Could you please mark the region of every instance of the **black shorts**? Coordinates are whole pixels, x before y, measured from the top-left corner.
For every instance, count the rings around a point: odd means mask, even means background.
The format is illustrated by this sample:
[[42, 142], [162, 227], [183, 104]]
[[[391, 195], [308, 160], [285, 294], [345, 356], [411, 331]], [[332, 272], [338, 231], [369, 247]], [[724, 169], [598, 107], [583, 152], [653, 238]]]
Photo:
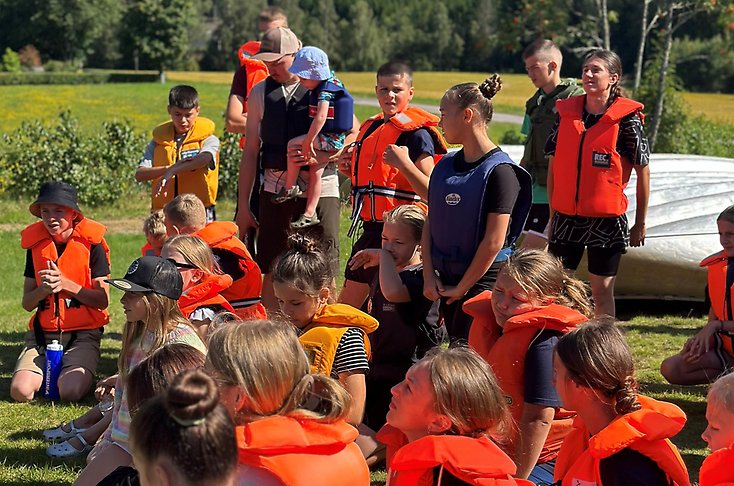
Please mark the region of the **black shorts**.
[[576, 270], [583, 256], [584, 249], [587, 248], [588, 272], [592, 274], [605, 277], [610, 276], [616, 276], [622, 255], [626, 252], [625, 248], [619, 246], [612, 248], [592, 246], [587, 246], [581, 243], [557, 242], [551, 242], [549, 245], [549, 252], [560, 259], [566, 269]]
[[[287, 238], [291, 231], [290, 223], [298, 218], [304, 212], [306, 205], [306, 198], [297, 198], [277, 205], [271, 201], [272, 193], [261, 191], [260, 196], [259, 218], [260, 224], [257, 241], [257, 252], [254, 258], [263, 273], [270, 273], [273, 262], [278, 256], [287, 250]], [[339, 214], [340, 201], [338, 197], [325, 197], [319, 199], [316, 211], [321, 222], [317, 225], [308, 228], [303, 231], [320, 242], [329, 259], [333, 277], [339, 270], [339, 252], [338, 248]]]
[[[384, 223], [379, 221], [373, 221], [371, 222], [363, 222], [363, 232], [353, 245], [351, 253], [347, 262], [359, 251], [365, 249], [376, 249], [381, 248], [381, 236]], [[362, 268], [351, 270], [347, 264], [345, 271], [345, 279], [359, 283], [366, 284], [371, 284], [378, 272], [378, 267]]]
[[545, 229], [549, 219], [549, 206], [546, 202], [545, 204], [532, 204], [525, 224], [524, 231], [530, 231], [542, 234], [544, 234]]

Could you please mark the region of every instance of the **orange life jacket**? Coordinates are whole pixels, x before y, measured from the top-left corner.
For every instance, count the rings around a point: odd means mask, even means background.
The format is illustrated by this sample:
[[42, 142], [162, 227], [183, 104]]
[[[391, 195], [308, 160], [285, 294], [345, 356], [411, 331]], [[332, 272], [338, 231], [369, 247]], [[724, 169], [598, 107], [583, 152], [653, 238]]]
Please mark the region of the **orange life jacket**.
[[[198, 117], [178, 148], [174, 138], [175, 134], [173, 122], [169, 121], [160, 125], [153, 130], [153, 139], [156, 143], [152, 163], [153, 167], [167, 167], [182, 159], [198, 155], [205, 139], [214, 134], [215, 128], [214, 122], [204, 117]], [[179, 194], [190, 193], [195, 194], [204, 204], [206, 208], [216, 204], [218, 186], [219, 156], [216, 154], [214, 170], [204, 166], [194, 171], [187, 171], [179, 173], [174, 180], [169, 182], [171, 186], [166, 195], [152, 195], [152, 211], [162, 209], [167, 203]], [[152, 181], [153, 190], [161, 178], [157, 178]]]
[[384, 425], [377, 434], [377, 440], [387, 445], [388, 453], [387, 460], [388, 476], [387, 485], [392, 486], [434, 486], [433, 470], [437, 467], [444, 469], [457, 478], [471, 485], [500, 486], [529, 486], [534, 484], [528, 480], [512, 478], [516, 471], [516, 465], [492, 440], [486, 437], [475, 438], [463, 436], [441, 435], [430, 435], [409, 443], [403, 433], [389, 425]]
[[617, 97], [596, 124], [587, 129], [583, 123], [581, 116], [587, 96], [579, 96], [556, 101], [560, 120], [557, 138], [556, 152], [553, 158], [553, 190], [550, 204], [553, 210], [564, 214], [591, 217], [604, 217], [619, 216], [627, 210], [628, 201], [623, 192], [630, 178], [632, 166], [627, 160], [623, 161], [616, 148], [619, 131], [619, 122], [623, 117], [636, 112], [641, 116], [642, 104], [626, 98]]
[[356, 222], [358, 218], [364, 221], [381, 221], [384, 212], [403, 204], [421, 204], [426, 211], [428, 206], [415, 192], [407, 180], [398, 169], [383, 162], [383, 155], [388, 145], [394, 144], [402, 133], [426, 127], [433, 139], [435, 148], [434, 165], [447, 151], [447, 147], [437, 128], [439, 119], [434, 115], [415, 107], [409, 107], [402, 112], [393, 116], [366, 137], [365, 135], [371, 125], [382, 121], [385, 116], [381, 113], [370, 118], [361, 125], [355, 149], [352, 156], [352, 175], [353, 209], [352, 218]]
[[141, 248], [141, 252], [142, 256], [160, 256], [160, 249], [157, 250], [153, 248], [150, 244], [151, 243], [146, 242], [146, 244]]
[[[728, 263], [728, 259], [723, 250], [704, 259], [699, 266], [707, 268], [707, 273], [708, 293], [712, 308], [718, 320], [734, 320], [734, 286], [728, 289], [726, 288], [726, 278]], [[723, 349], [729, 354], [734, 356], [734, 347], [732, 341], [732, 337], [727, 333], [720, 333], [717, 335], [721, 338]], [[727, 295], [729, 298], [729, 304], [727, 307]]]
[[227, 275], [218, 275], [205, 273], [203, 280], [192, 287], [184, 291], [178, 301], [179, 306], [186, 319], [197, 309], [201, 307], [205, 307], [218, 306], [230, 312], [235, 312], [229, 303], [220, 293], [232, 284], [232, 279]]
[[[492, 292], [485, 291], [466, 302], [463, 307], [466, 313], [474, 317], [469, 336], [469, 344], [490, 364], [502, 389], [506, 394], [512, 416], [516, 423], [520, 422], [524, 406], [524, 392], [525, 360], [528, 349], [540, 331], [549, 330], [565, 333], [571, 330], [579, 324], [588, 320], [583, 314], [564, 306], [553, 304], [508, 319], [502, 329], [496, 322], [491, 305]], [[555, 458], [566, 435], [571, 432], [574, 413], [558, 407], [553, 422], [538, 459], [538, 463], [545, 463]], [[509, 454], [514, 456], [517, 429], [506, 449]]]
[[555, 480], [562, 480], [561, 486], [591, 485], [603, 486], [600, 475], [600, 461], [626, 448], [630, 448], [653, 460], [658, 466], [676, 486], [690, 486], [687, 469], [676, 447], [669, 439], [682, 429], [686, 421], [686, 414], [675, 405], [643, 396], [638, 396], [642, 409], [618, 417], [592, 438], [579, 416], [574, 422], [574, 429], [566, 438], [557, 459], [554, 472]]
[[[244, 67], [246, 76], [246, 98], [243, 104], [243, 113], [247, 113], [247, 98], [248, 98], [253, 86], [267, 78], [269, 74], [268, 70], [264, 62], [250, 57], [243, 57], [240, 54], [240, 64]], [[245, 142], [245, 138], [243, 134], [239, 140], [240, 148], [244, 148]], [[244, 47], [251, 42], [249, 42], [241, 46]]]
[[727, 448], [715, 451], [704, 460], [699, 473], [699, 486], [734, 486], [734, 443]]
[[[64, 276], [87, 289], [93, 288], [90, 265], [89, 267], [91, 245], [102, 245], [108, 262], [110, 262], [109, 249], [104, 238], [106, 227], [85, 217], [77, 222], [61, 256], [58, 255], [56, 246], [42, 221], [31, 224], [21, 232], [21, 248], [31, 250], [37, 287], [42, 285], [37, 271], [48, 268], [49, 262], [55, 262]], [[107, 309], [98, 309], [83, 304], [67, 292], [59, 292], [48, 296], [39, 303], [38, 309], [29, 322], [29, 329], [33, 329], [34, 318], [38, 316], [41, 327], [45, 332], [67, 331], [97, 329], [109, 322]]]
[[370, 356], [370, 343], [367, 335], [377, 329], [378, 321], [371, 316], [347, 304], [330, 304], [322, 307], [314, 316], [311, 323], [305, 328], [299, 339], [309, 359], [312, 373], [320, 373], [330, 375], [337, 348], [342, 337], [347, 330], [354, 327], [360, 328], [364, 334], [364, 342], [368, 357]]
[[279, 416], [271, 416], [236, 427], [236, 436], [239, 452], [239, 463], [258, 469], [263, 469], [277, 476], [284, 486], [305, 486], [313, 484], [338, 485], [368, 486], [370, 482], [369, 470], [360, 449], [354, 442], [358, 434], [356, 429], [342, 420], [332, 423], [321, 423], [314, 420]]
[[244, 275], [233, 281], [232, 285], [222, 291], [221, 295], [228, 300], [236, 315], [243, 319], [267, 319], [267, 313], [261, 302], [262, 276], [260, 269], [251, 256], [245, 245], [237, 236], [238, 227], [233, 223], [216, 221], [208, 224], [203, 228], [193, 233], [192, 236], [196, 236], [202, 239], [213, 249], [221, 249], [232, 253], [238, 257], [239, 266]]

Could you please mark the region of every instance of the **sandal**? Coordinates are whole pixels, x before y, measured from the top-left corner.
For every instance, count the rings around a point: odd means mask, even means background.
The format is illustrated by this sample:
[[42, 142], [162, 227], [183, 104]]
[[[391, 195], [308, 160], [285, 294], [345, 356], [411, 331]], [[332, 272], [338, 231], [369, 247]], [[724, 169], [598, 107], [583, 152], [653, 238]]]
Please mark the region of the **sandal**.
[[[48, 429], [43, 431], [43, 436], [46, 441], [51, 442], [60, 442], [65, 441], [77, 435], [82, 433], [88, 429], [84, 428], [77, 428], [74, 424], [73, 420], [67, 424], [63, 424], [57, 427], [52, 429]], [[62, 428], [66, 425], [70, 425], [70, 431], [66, 431]]]
[[291, 228], [296, 229], [302, 229], [319, 224], [321, 222], [316, 214], [309, 216], [302, 214], [298, 219], [290, 224]]
[[271, 201], [276, 204], [280, 204], [296, 198], [302, 195], [303, 193], [297, 184], [289, 190], [284, 187], [282, 187], [278, 193], [272, 196]]
[[65, 441], [57, 444], [53, 444], [47, 448], [46, 454], [52, 458], [68, 458], [89, 453], [93, 448], [84, 438], [82, 434], [79, 434], [75, 436], [82, 444], [82, 450], [76, 449], [70, 442], [71, 438]]

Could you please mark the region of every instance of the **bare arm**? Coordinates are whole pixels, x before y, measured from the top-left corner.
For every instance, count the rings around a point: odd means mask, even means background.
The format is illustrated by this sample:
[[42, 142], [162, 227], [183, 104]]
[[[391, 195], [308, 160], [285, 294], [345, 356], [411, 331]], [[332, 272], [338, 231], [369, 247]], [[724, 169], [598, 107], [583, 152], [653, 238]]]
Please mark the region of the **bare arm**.
[[366, 388], [365, 375], [360, 372], [354, 373], [350, 372], [339, 373], [339, 380], [351, 397], [352, 401], [346, 421], [356, 427], [362, 422], [366, 398]]
[[527, 478], [537, 462], [551, 426], [555, 412], [554, 408], [531, 404], [526, 402], [523, 407], [523, 412], [518, 427], [518, 440], [515, 453], [515, 462], [517, 466], [517, 470], [516, 477], [523, 478]]
[[351, 130], [347, 134], [345, 140], [345, 148], [338, 153], [337, 162], [337, 167], [339, 171], [348, 178], [352, 177], [351, 163], [354, 147], [349, 145], [356, 141], [359, 133], [360, 123], [355, 114], [353, 117], [353, 125]]
[[438, 300], [444, 290], [443, 285], [436, 275], [434, 267], [432, 263], [431, 254], [431, 244], [429, 220], [427, 219], [424, 224], [421, 242], [421, 252], [423, 257], [424, 297], [432, 301]]
[[245, 99], [241, 95], [231, 94], [228, 101], [225, 117], [225, 128], [227, 132], [234, 133], [244, 134], [246, 129], [247, 121], [248, 117], [244, 110]]
[[[81, 285], [68, 278], [62, 273], [54, 262], [50, 262], [49, 268], [38, 272], [42, 282], [42, 287], [47, 286], [51, 288], [51, 293], [55, 293], [64, 292], [74, 297], [81, 303], [90, 307], [104, 309], [108, 307], [109, 303], [109, 286], [105, 281], [109, 276], [98, 277], [92, 280], [92, 287], [88, 288]], [[29, 298], [29, 303], [33, 300]]]
[[554, 212], [553, 208], [551, 204], [554, 184], [553, 171], [553, 166], [554, 156], [550, 156], [548, 160], [547, 186], [547, 195], [549, 203], [549, 221], [552, 222], [554, 216]]
[[488, 270], [503, 246], [506, 236], [510, 218], [510, 214], [489, 213], [487, 217], [487, 221], [485, 233], [469, 266], [458, 284], [453, 288], [447, 288], [441, 295], [448, 298], [447, 304], [450, 304], [455, 301], [461, 299], [469, 290]]
[[646, 230], [645, 224], [648, 207], [650, 191], [650, 179], [649, 166], [634, 165], [634, 169], [637, 175], [636, 198], [636, 205], [635, 222], [630, 231], [630, 245], [634, 247], [644, 245]]
[[31, 278], [25, 277], [24, 281], [22, 303], [22, 307], [27, 311], [32, 311], [37, 307], [38, 303], [54, 292], [48, 284], [42, 284], [41, 286], [37, 286], [35, 279]]
[[410, 158], [408, 148], [403, 146], [399, 146], [392, 144], [386, 149], [384, 157], [385, 163], [398, 169], [402, 175], [406, 178], [417, 195], [426, 201], [428, 197], [428, 185], [431, 173], [434, 167], [433, 157], [427, 153], [421, 153], [414, 163]]
[[170, 166], [147, 167], [139, 166], [136, 170], [135, 174], [135, 178], [137, 182], [142, 182], [159, 178], [163, 176], [166, 172]]
[[248, 121], [245, 132], [246, 141], [247, 140], [240, 163], [238, 187], [238, 203], [237, 222], [239, 229], [241, 235], [246, 235], [249, 228], [257, 227], [257, 223], [249, 208], [249, 202], [257, 172], [258, 156], [261, 144], [260, 139], [260, 127], [262, 119], [262, 110], [255, 104], [249, 105]]
[[379, 275], [380, 289], [384, 297], [389, 301], [393, 303], [397, 303], [410, 302], [411, 298], [409, 291], [401, 279], [396, 267], [395, 262], [391, 254], [384, 250], [380, 250], [380, 260]]

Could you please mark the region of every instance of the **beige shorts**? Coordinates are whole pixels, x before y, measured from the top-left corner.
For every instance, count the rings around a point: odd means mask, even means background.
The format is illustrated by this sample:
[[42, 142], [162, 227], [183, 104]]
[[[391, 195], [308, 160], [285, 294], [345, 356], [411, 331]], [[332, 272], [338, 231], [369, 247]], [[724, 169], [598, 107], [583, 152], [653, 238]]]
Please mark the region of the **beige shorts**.
[[[64, 353], [62, 361], [62, 369], [81, 367], [95, 374], [100, 356], [100, 343], [103, 332], [103, 328], [92, 330], [84, 330], [64, 332], [61, 341], [64, 348]], [[25, 346], [16, 363], [14, 373], [21, 370], [33, 372], [42, 375], [45, 362], [45, 354], [40, 354], [36, 346], [34, 331], [28, 331], [25, 336]], [[59, 333], [44, 333], [47, 343], [59, 339]], [[69, 343], [74, 333], [76, 336], [70, 348]]]

